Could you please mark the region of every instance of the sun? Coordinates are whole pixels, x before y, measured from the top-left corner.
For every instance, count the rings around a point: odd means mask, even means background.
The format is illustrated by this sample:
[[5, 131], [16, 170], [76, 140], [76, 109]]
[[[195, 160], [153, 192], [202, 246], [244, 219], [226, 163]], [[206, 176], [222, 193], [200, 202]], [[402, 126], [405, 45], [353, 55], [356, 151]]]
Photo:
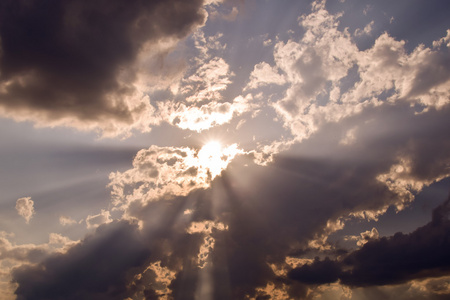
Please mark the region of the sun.
[[229, 146], [224, 146], [218, 141], [214, 140], [209, 142], [202, 147], [199, 151], [197, 155], [197, 161], [196, 165], [201, 169], [211, 174], [211, 179], [213, 179], [221, 173], [235, 157], [236, 155], [245, 153], [242, 149], [239, 149], [237, 144], [233, 144]]
[[211, 173], [212, 178], [213, 178], [220, 174], [222, 170], [226, 167], [228, 163], [227, 159], [222, 159], [224, 155], [223, 154], [223, 148], [220, 142], [216, 141], [211, 141], [203, 146], [198, 153], [199, 164], [203, 167], [208, 169]]

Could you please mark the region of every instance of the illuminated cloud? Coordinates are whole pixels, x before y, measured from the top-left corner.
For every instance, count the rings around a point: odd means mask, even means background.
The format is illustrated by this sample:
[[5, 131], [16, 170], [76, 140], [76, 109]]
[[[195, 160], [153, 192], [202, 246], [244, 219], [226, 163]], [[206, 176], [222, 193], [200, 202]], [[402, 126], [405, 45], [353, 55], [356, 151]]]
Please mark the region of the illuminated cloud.
[[256, 65], [250, 76], [250, 81], [246, 87], [250, 89], [254, 89], [264, 85], [272, 84], [283, 85], [286, 81], [284, 77], [277, 72], [279, 71], [272, 67], [268, 63], [263, 62]]
[[86, 218], [86, 224], [88, 229], [95, 228], [97, 228], [99, 225], [112, 222], [111, 216], [109, 211], [105, 210], [102, 209], [100, 213], [96, 215], [88, 215]]
[[378, 239], [379, 238], [379, 234], [378, 230], [375, 227], [371, 229], [373, 230], [363, 232], [358, 236], [347, 236], [343, 239], [346, 240], [352, 240], [356, 241], [357, 246], [361, 246], [365, 244], [369, 241], [374, 239]]
[[191, 106], [187, 106], [183, 104], [177, 106], [176, 110], [170, 114], [171, 123], [181, 128], [199, 132], [210, 128], [216, 126], [222, 125], [230, 122], [232, 118], [241, 114], [249, 110], [250, 106], [248, 97], [244, 98], [240, 96], [234, 99], [231, 103], [227, 102], [221, 103], [215, 101], [199, 106], [201, 107]]
[[15, 299], [15, 298], [11, 291], [18, 287], [11, 283], [11, 273], [15, 268], [28, 266], [36, 264], [40, 262], [51, 253], [63, 254], [70, 248], [77, 244], [77, 241], [73, 241], [66, 237], [56, 233], [50, 233], [48, 243], [40, 244], [17, 244], [13, 242], [14, 238], [14, 234], [9, 234], [1, 230], [0, 235], [0, 269], [2, 270], [0, 273], [0, 292], [3, 298], [1, 299]]
[[206, 188], [210, 186], [211, 180], [222, 172], [237, 154], [244, 153], [234, 144], [223, 148], [219, 144], [213, 149], [207, 148], [211, 146], [210, 143], [199, 150], [188, 148], [163, 147], [153, 146], [148, 149], [141, 150], [136, 155], [133, 162], [133, 168], [121, 173], [122, 172], [111, 173], [110, 178], [111, 181], [109, 185], [112, 189], [113, 205], [119, 208], [124, 208], [134, 201], [143, 203], [160, 200], [167, 196], [184, 196], [196, 189]]
[[211, 221], [204, 221], [202, 222], [193, 222], [187, 230], [187, 233], [192, 234], [198, 233], [202, 233], [205, 235], [203, 244], [200, 247], [197, 261], [200, 268], [205, 268], [206, 264], [207, 264], [209, 255], [211, 251], [213, 251], [215, 243], [215, 239], [212, 235], [213, 230], [218, 230], [222, 231], [228, 229], [227, 226], [222, 223], [215, 223]]
[[191, 66], [179, 83], [176, 90], [170, 92], [171, 96], [168, 101], [158, 103], [158, 113], [161, 117], [161, 121], [165, 121], [182, 129], [186, 129], [199, 132], [215, 127], [229, 123], [233, 118], [243, 114], [251, 110], [252, 106], [251, 95], [247, 95], [246, 97], [238, 96], [231, 101], [222, 97], [224, 92], [232, 82], [231, 79], [234, 75], [230, 70], [229, 64], [220, 56], [227, 47], [220, 40], [223, 35], [219, 33], [213, 36], [206, 38], [203, 31], [199, 30], [192, 36], [197, 52], [197, 56], [193, 60]]
[[59, 220], [60, 224], [64, 226], [67, 226], [75, 224], [79, 223], [77, 221], [72, 219], [69, 217], [64, 216], [60, 216]]
[[28, 224], [31, 219], [35, 213], [34, 207], [34, 203], [31, 197], [22, 197], [24, 198], [19, 198], [16, 202], [16, 206], [15, 206], [17, 213], [25, 219], [27, 224]]
[[[434, 42], [430, 49], [421, 44], [410, 53], [405, 50], [405, 41], [399, 41], [385, 33], [379, 36], [372, 47], [363, 51], [359, 50], [348, 29], [339, 29], [339, 21], [343, 14], [330, 14], [325, 7], [325, 1], [313, 1], [311, 14], [300, 17], [300, 26], [306, 31], [300, 40], [290, 39], [286, 42], [280, 41], [275, 45], [273, 55], [276, 64], [272, 66], [264, 61], [255, 66], [246, 89], [253, 89], [269, 84], [288, 85], [284, 97], [272, 105], [283, 119], [285, 125], [292, 133], [297, 141], [308, 138], [325, 124], [331, 122], [337, 122], [371, 107], [405, 101], [413, 105], [423, 106], [421, 111], [426, 111], [433, 107], [439, 109], [449, 103], [450, 68], [448, 68], [450, 57], [447, 44], [448, 36]], [[364, 28], [365, 35], [372, 31], [373, 21]], [[350, 78], [354, 80], [350, 86], [345, 86]], [[259, 92], [255, 89], [254, 94]]]

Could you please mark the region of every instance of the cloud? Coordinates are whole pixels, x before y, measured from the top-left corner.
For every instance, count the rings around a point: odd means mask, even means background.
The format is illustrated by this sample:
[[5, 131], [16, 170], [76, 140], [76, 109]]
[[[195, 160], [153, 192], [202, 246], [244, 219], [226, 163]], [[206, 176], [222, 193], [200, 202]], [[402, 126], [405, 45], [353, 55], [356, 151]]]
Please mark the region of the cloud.
[[237, 155], [244, 152], [237, 148], [237, 143], [229, 146], [216, 149], [221, 153], [214, 153], [213, 157], [209, 157], [211, 154], [202, 155], [202, 149], [198, 150], [185, 147], [164, 147], [152, 146], [148, 149], [140, 150], [136, 155], [133, 161], [133, 168], [123, 172], [110, 173], [110, 184], [113, 201], [113, 205], [119, 208], [124, 209], [133, 202], [138, 202], [143, 203], [157, 201], [165, 197], [180, 196], [184, 196], [196, 189], [208, 188], [212, 179], [225, 168], [233, 159]]
[[233, 117], [240, 115], [250, 110], [251, 105], [249, 103], [252, 98], [239, 96], [235, 98], [232, 102], [225, 102], [221, 103], [214, 101], [204, 104], [199, 107], [181, 104], [176, 105], [176, 108], [170, 114], [171, 123], [183, 129], [188, 129], [194, 131], [200, 132], [215, 126], [219, 126], [230, 122]]
[[374, 21], [372, 21], [366, 25], [362, 30], [358, 28], [358, 29], [355, 30], [354, 35], [358, 37], [365, 35], [370, 35], [373, 29]]
[[24, 1], [4, 1], [0, 6], [0, 29], [1, 45], [0, 68], [0, 111], [2, 115], [19, 120], [31, 120], [42, 126], [52, 126], [59, 125], [72, 126], [82, 129], [101, 129], [104, 135], [124, 134], [133, 128], [148, 130], [148, 126], [151, 122], [153, 109], [143, 91], [136, 84], [139, 76], [145, 75], [145, 70], [137, 68], [136, 61], [144, 52], [158, 53], [163, 43], [173, 43], [182, 39], [205, 22], [206, 14], [202, 7], [203, 1], [136, 1], [127, 2], [117, 1], [102, 2], [52, 1], [45, 5], [38, 1]]
[[[276, 41], [273, 66], [266, 62], [258, 63], [251, 72], [247, 87], [250, 92], [231, 101], [225, 96], [233, 75], [227, 61], [219, 55], [226, 47], [219, 34], [207, 39], [200, 30], [191, 38], [199, 55], [194, 60], [194, 66], [158, 91], [148, 94], [152, 100], [160, 91], [161, 99], [157, 100], [158, 122], [167, 121], [183, 129], [202, 131], [228, 122], [242, 111], [250, 111], [253, 99], [263, 99], [258, 90], [269, 84], [286, 89], [279, 98], [269, 97], [281, 121], [294, 134], [294, 139], [277, 141], [283, 150], [261, 165], [261, 153], [241, 151], [236, 145], [225, 147], [204, 161], [200, 150], [192, 147], [162, 147], [154, 145], [137, 153], [129, 170], [110, 173], [112, 208], [86, 218], [86, 226], [97, 229], [64, 253], [54, 254], [32, 265], [17, 267], [13, 273], [18, 298], [43, 299], [180, 298], [184, 299], [309, 298], [319, 295], [333, 299], [354, 295], [362, 299], [385, 298], [384, 294], [421, 295], [448, 296], [448, 279], [450, 267], [448, 260], [448, 202], [433, 211], [433, 221], [409, 234], [399, 233], [391, 237], [381, 237], [375, 228], [354, 238], [361, 247], [356, 250], [342, 249], [327, 239], [331, 234], [342, 229], [349, 220], [375, 221], [391, 207], [401, 211], [427, 186], [449, 176], [450, 164], [448, 130], [450, 126], [446, 67], [438, 68], [438, 64], [446, 62], [448, 37], [438, 40], [431, 49], [421, 46], [408, 53], [403, 42], [384, 34], [377, 38], [373, 46], [364, 51], [359, 50], [348, 31], [339, 29], [339, 15], [331, 15], [325, 9], [325, 1], [314, 1], [312, 14], [298, 18], [305, 31], [300, 40]], [[122, 221], [112, 221], [111, 212], [123, 212]], [[64, 237], [55, 235], [51, 239], [56, 243], [64, 243]]]
[[97, 228], [99, 225], [112, 222], [111, 216], [109, 211], [105, 210], [102, 209], [100, 213], [96, 215], [88, 215], [86, 218], [86, 224], [88, 229], [95, 228]]
[[284, 77], [278, 73], [277, 69], [264, 62], [256, 64], [250, 76], [250, 81], [246, 88], [250, 89], [254, 89], [264, 85], [272, 84], [281, 85], [286, 82]]
[[94, 236], [88, 236], [79, 244], [73, 247], [64, 255], [53, 255], [36, 266], [25, 266], [17, 268], [13, 271], [14, 282], [18, 283], [16, 294], [19, 299], [83, 299], [94, 298], [98, 299], [125, 298], [130, 294], [127, 284], [128, 280], [127, 273], [140, 266], [144, 263], [149, 254], [148, 250], [135, 226], [123, 222], [99, 227]]
[[245, 97], [241, 96], [230, 99], [225, 98], [223, 94], [232, 82], [231, 79], [235, 74], [230, 71], [230, 66], [221, 56], [226, 47], [219, 39], [224, 35], [220, 33], [213, 36], [208, 37], [199, 29], [192, 37], [196, 51], [196, 57], [191, 60], [191, 64], [184, 77], [180, 79], [176, 89], [167, 93], [168, 94], [163, 101], [159, 101], [157, 105], [161, 121], [165, 121], [180, 128], [200, 132], [211, 128], [229, 123], [235, 117], [243, 114], [251, 110], [253, 106], [251, 94]]
[[289, 278], [300, 281], [306, 284], [322, 284], [335, 282], [339, 279], [342, 284], [354, 287], [379, 286], [401, 284], [414, 279], [428, 278], [445, 276], [450, 274], [450, 261], [447, 254], [450, 250], [450, 226], [449, 213], [450, 197], [445, 202], [433, 210], [433, 217], [431, 222], [408, 234], [398, 233], [390, 237], [385, 237], [365, 243], [363, 247], [348, 254], [341, 260], [334, 261], [327, 258], [322, 261], [317, 259], [312, 263], [293, 269], [289, 274]]
[[[130, 170], [111, 174], [111, 184], [113, 188], [114, 206], [126, 208], [126, 218], [137, 221], [139, 225], [115, 221], [99, 226], [97, 231], [63, 255], [54, 256], [36, 267], [17, 269], [14, 278], [18, 285], [17, 295], [28, 295], [37, 292], [53, 290], [56, 285], [64, 283], [64, 289], [80, 298], [92, 296], [110, 298], [114, 291], [121, 297], [179, 297], [194, 298], [204, 285], [211, 287], [211, 297], [215, 299], [239, 299], [267, 295], [286, 295], [299, 299], [306, 298], [308, 289], [323, 289], [321, 283], [344, 278], [343, 260], [347, 257], [354, 257], [355, 262], [347, 266], [355, 271], [367, 267], [358, 260], [357, 252], [338, 252], [326, 239], [330, 233], [341, 228], [353, 212], [375, 213], [404, 200], [376, 176], [388, 173], [398, 162], [398, 155], [415, 158], [407, 176], [417, 181], [433, 177], [448, 171], [443, 163], [448, 157], [448, 146], [444, 138], [447, 134], [448, 108], [433, 110], [417, 115], [408, 104], [390, 107], [375, 107], [336, 125], [325, 126], [309, 139], [274, 157], [274, 161], [266, 166], [256, 165], [252, 154], [243, 154], [233, 157], [221, 175], [212, 180], [207, 176], [208, 171], [199, 166], [197, 149], [153, 146], [137, 153]], [[356, 124], [360, 124], [353, 145], [340, 145], [341, 138]], [[97, 290], [80, 276], [76, 277], [78, 273], [96, 275]], [[288, 270], [303, 268], [296, 280], [287, 278]], [[143, 248], [146, 257], [139, 261], [129, 258], [138, 256], [133, 249]], [[321, 270], [326, 269], [333, 270], [332, 276], [320, 278]], [[321, 259], [308, 261], [308, 255], [320, 254]], [[117, 257], [128, 260], [115, 269]], [[312, 242], [320, 236], [320, 247], [311, 247]], [[309, 272], [315, 272], [310, 282], [303, 282]], [[361, 249], [367, 249], [368, 244], [379, 243], [382, 239], [367, 242]], [[160, 272], [168, 274], [167, 280], [157, 279]], [[401, 235], [406, 241], [413, 241], [415, 236]], [[393, 121], [402, 121], [400, 126], [391, 126]], [[299, 265], [295, 266], [291, 261], [299, 257]], [[429, 242], [433, 245], [435, 239], [430, 235]], [[435, 214], [441, 215], [446, 211], [442, 209]], [[354, 275], [346, 277], [348, 284]], [[110, 268], [109, 260], [115, 261]], [[43, 282], [36, 278], [47, 278]], [[390, 135], [382, 134], [386, 130]]]
[[[272, 105], [297, 142], [308, 138], [325, 124], [338, 122], [371, 107], [399, 102], [404, 102], [422, 108], [418, 111], [426, 111], [432, 107], [440, 109], [449, 103], [450, 96], [448, 87], [450, 79], [448, 36], [434, 42], [432, 47], [418, 46], [409, 54], [405, 48], [405, 41], [398, 41], [387, 33], [381, 34], [370, 48], [361, 52], [347, 28], [340, 29], [340, 20], [342, 14], [331, 14], [326, 10], [325, 1], [313, 1], [312, 12], [299, 18], [300, 25], [306, 32], [297, 40], [292, 38], [286, 41], [278, 41], [273, 48], [274, 65], [264, 62], [256, 64], [246, 88], [254, 94], [261, 92], [258, 88], [268, 84], [284, 85]], [[373, 21], [364, 28], [364, 34], [369, 34], [375, 25]], [[284, 75], [281, 81], [280, 73]]]
[[342, 272], [340, 267], [333, 261], [327, 258], [321, 262], [317, 257], [311, 264], [307, 264], [299, 268], [296, 268], [288, 273], [289, 278], [295, 280], [300, 281], [306, 284], [319, 284], [332, 283], [337, 281], [341, 275]]
[[16, 205], [15, 207], [17, 211], [17, 213], [25, 219], [27, 224], [28, 224], [31, 219], [35, 213], [33, 200], [31, 200], [31, 197], [22, 197], [24, 198], [20, 198], [16, 201]]
[[372, 240], [377, 239], [379, 238], [379, 234], [378, 230], [374, 227], [373, 226], [372, 230], [368, 230], [363, 232], [361, 232], [359, 236], [348, 236], [344, 237], [344, 240], [355, 240], [357, 245], [357, 246], [361, 246], [365, 244], [369, 241]]
[[72, 219], [72, 218], [64, 216], [60, 216], [59, 221], [62, 226], [67, 226], [75, 224], [79, 223], [77, 221]]
[[[185, 292], [194, 295], [202, 272], [210, 272], [213, 297], [234, 298], [250, 297], [269, 293], [280, 294], [287, 293], [295, 298], [306, 297], [306, 283], [279, 283], [279, 277], [294, 267], [288, 263], [288, 258], [306, 259], [315, 253], [322, 256], [334, 253], [327, 264], [341, 266], [341, 262], [334, 262], [335, 256], [348, 257], [346, 252], [341, 253], [327, 239], [330, 234], [343, 228], [347, 221], [356, 218], [375, 220], [390, 207], [404, 209], [413, 198], [405, 197], [402, 190], [410, 189], [412, 197], [426, 186], [448, 175], [449, 146], [447, 140], [448, 107], [419, 114], [409, 105], [400, 103], [392, 106], [380, 106], [365, 110], [341, 123], [325, 125], [308, 139], [273, 157], [273, 161], [265, 166], [255, 164], [253, 154], [241, 154], [231, 160], [221, 175], [209, 181], [199, 166], [193, 169], [189, 161], [195, 162], [196, 150], [188, 148], [160, 147], [153, 146], [138, 153], [130, 170], [111, 174], [111, 184], [117, 207], [125, 206], [127, 218], [139, 220], [143, 229], [162, 226], [186, 233], [193, 225], [208, 224], [211, 231], [191, 234], [186, 240], [198, 238], [195, 249], [188, 255], [192, 260], [190, 266], [180, 271], [176, 265], [168, 268], [177, 273], [170, 287], [174, 295], [185, 287], [181, 282], [189, 282], [194, 290]], [[411, 162], [400, 177], [391, 177], [380, 181], [380, 176], [391, 173], [405, 157]], [[342, 145], [340, 140], [358, 124], [353, 143]], [[361, 243], [377, 238], [376, 229], [361, 235]], [[168, 218], [163, 202], [173, 207], [173, 213]], [[213, 230], [213, 224], [222, 224], [227, 230]], [[393, 190], [392, 185], [405, 187]], [[323, 264], [323, 257], [314, 266]], [[180, 249], [180, 257], [187, 255]], [[199, 272], [199, 264], [205, 267]]]
[[15, 299], [12, 293], [16, 287], [11, 282], [12, 277], [11, 272], [15, 268], [33, 265], [40, 262], [52, 253], [65, 253], [67, 249], [75, 245], [78, 241], [73, 241], [66, 237], [55, 233], [50, 233], [48, 243], [40, 244], [17, 244], [13, 242], [14, 234], [9, 234], [1, 230], [0, 235], [0, 270], [0, 292], [2, 296], [2, 299]]
[[[208, 235], [214, 239], [214, 233], [223, 228], [220, 224], [211, 225], [219, 229], [208, 227], [210, 223], [199, 222], [191, 224], [190, 216], [182, 216], [183, 208], [187, 201], [188, 197], [175, 197], [164, 201], [151, 202], [140, 207], [136, 213], [142, 214], [143, 226], [131, 221], [115, 221], [101, 225], [92, 233], [64, 253], [50, 255], [38, 264], [18, 267], [13, 270], [13, 283], [17, 284], [16, 294], [18, 298], [33, 299], [85, 299], [138, 298], [155, 299], [180, 295], [189, 298], [196, 288], [196, 282], [189, 283], [190, 275], [196, 277], [200, 269], [197, 260], [204, 237]], [[206, 228], [199, 228], [205, 223]], [[188, 227], [193, 229], [188, 232]]]
[[3, 235], [0, 239], [0, 247], [1, 251], [0, 258], [2, 261], [6, 260], [10, 260], [22, 262], [36, 263], [43, 259], [49, 252], [47, 245], [38, 245], [30, 244], [16, 245], [12, 243], [8, 237], [4, 235], [2, 231]]

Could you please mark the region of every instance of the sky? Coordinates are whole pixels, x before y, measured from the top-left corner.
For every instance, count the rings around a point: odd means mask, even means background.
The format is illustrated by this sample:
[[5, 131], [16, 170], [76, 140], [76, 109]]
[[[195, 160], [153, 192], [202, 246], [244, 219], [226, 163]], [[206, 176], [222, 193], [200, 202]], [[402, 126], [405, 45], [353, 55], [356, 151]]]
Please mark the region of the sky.
[[450, 3], [442, 0], [299, 0], [169, 0], [165, 1], [3, 0], [0, 7], [0, 299], [203, 299], [365, 299], [450, 299]]

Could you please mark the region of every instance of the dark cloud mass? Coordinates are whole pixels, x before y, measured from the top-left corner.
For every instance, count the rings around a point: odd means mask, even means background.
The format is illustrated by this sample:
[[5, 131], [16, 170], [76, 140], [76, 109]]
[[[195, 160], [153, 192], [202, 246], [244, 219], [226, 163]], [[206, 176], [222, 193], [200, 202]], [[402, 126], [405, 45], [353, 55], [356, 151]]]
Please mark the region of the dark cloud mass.
[[338, 264], [328, 258], [326, 258], [322, 261], [317, 258], [312, 263], [303, 266], [292, 270], [288, 273], [288, 278], [299, 281], [306, 284], [323, 284], [336, 282], [339, 278], [342, 272]]
[[134, 85], [138, 71], [134, 64], [137, 56], [145, 48], [151, 53], [157, 51], [158, 40], [167, 39], [179, 39], [184, 37], [199, 25], [203, 24], [205, 18], [201, 0], [191, 1], [161, 1], [157, 0], [147, 1], [74, 1], [70, 0], [58, 1], [22, 1], [9, 0], [0, 2], [0, 39], [1, 43], [0, 68], [0, 111], [3, 115], [12, 116], [18, 119], [30, 119], [42, 124], [53, 123], [88, 128], [97, 127], [113, 134], [117, 127], [133, 124], [145, 111], [149, 101], [136, 93]]
[[122, 299], [130, 293], [128, 287], [133, 268], [142, 267], [149, 254], [148, 249], [135, 226], [124, 222], [120, 222], [98, 228], [95, 235], [88, 237], [80, 244], [72, 248], [65, 254], [54, 255], [35, 267], [22, 267], [14, 271], [14, 277], [19, 286], [16, 292], [18, 299]]
[[390, 285], [400, 284], [415, 279], [444, 276], [450, 274], [450, 228], [450, 222], [448, 215], [450, 204], [450, 196], [449, 199], [433, 211], [433, 217], [431, 222], [409, 234], [398, 233], [390, 237], [384, 237], [375, 241], [370, 241], [361, 248], [349, 254], [341, 261], [333, 261], [328, 258], [322, 261], [317, 259], [312, 263], [292, 270], [289, 274], [289, 278], [308, 284], [320, 284], [336, 282], [339, 278], [341, 283], [354, 287], [360, 287]]

